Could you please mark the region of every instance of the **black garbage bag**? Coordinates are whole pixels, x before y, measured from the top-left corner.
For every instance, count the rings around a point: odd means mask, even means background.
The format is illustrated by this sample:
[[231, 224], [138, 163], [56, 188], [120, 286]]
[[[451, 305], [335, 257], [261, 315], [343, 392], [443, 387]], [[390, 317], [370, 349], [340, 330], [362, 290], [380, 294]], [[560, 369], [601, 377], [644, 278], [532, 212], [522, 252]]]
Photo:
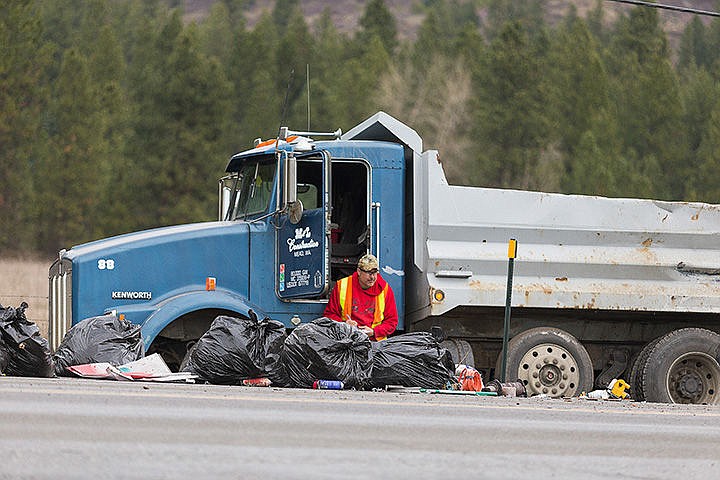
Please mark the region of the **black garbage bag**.
[[9, 364], [11, 356], [11, 352], [9, 348], [5, 345], [4, 341], [0, 339], [0, 374], [6, 374]]
[[367, 335], [346, 323], [340, 322], [321, 316], [309, 323], [298, 326], [287, 337], [282, 355], [283, 363], [293, 385], [299, 387], [311, 388], [315, 380], [341, 380], [347, 388], [363, 388], [369, 376], [371, 343]]
[[437, 341], [429, 332], [415, 332], [392, 337], [384, 341], [378, 342], [373, 346], [372, 365], [370, 379], [370, 383], [373, 388], [382, 388], [388, 385], [402, 385], [408, 387], [439, 388], [445, 388], [448, 383], [454, 381], [455, 366], [450, 352], [439, 345]]
[[141, 326], [137, 325], [113, 315], [105, 315], [87, 318], [72, 327], [66, 334], [53, 356], [56, 374], [60, 376], [70, 376], [74, 375], [66, 368], [71, 366], [105, 362], [117, 366], [137, 360], [145, 355], [144, 344], [141, 337]]
[[204, 380], [214, 384], [237, 385], [246, 379], [263, 377], [271, 380], [273, 386], [288, 386], [289, 382], [280, 358], [286, 336], [285, 326], [280, 322], [266, 318], [260, 321], [251, 309], [249, 313], [251, 318], [238, 318], [226, 316], [219, 316], [214, 320], [209, 329], [190, 350], [187, 362], [181, 370], [197, 374]]
[[43, 377], [52, 377], [54, 373], [52, 356], [48, 341], [42, 337], [35, 323], [27, 320], [24, 312], [28, 307], [27, 303], [23, 302], [17, 309], [10, 307], [6, 308], [0, 307], [0, 328], [1, 332], [0, 365], [4, 374], [14, 376]]

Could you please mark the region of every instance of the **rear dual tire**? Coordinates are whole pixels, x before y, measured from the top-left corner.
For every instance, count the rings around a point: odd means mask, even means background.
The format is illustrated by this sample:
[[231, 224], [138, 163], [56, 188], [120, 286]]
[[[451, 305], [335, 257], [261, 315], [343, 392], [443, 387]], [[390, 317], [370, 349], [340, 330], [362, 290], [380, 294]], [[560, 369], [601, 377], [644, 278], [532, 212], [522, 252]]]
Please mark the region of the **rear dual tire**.
[[720, 404], [720, 365], [717, 358], [720, 353], [720, 334], [701, 328], [685, 328], [673, 331], [648, 344], [643, 350], [647, 355], [644, 361], [641, 353], [633, 370], [637, 386], [631, 386], [631, 390], [636, 392], [635, 399], [652, 402], [691, 404]]

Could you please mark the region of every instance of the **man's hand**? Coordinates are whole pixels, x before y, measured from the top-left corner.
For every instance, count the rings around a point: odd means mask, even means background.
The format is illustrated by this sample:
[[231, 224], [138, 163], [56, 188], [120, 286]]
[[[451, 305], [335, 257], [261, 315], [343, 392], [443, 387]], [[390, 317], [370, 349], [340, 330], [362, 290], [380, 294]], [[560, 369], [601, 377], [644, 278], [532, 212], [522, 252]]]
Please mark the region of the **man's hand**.
[[345, 322], [352, 326], [357, 327], [358, 327], [358, 323], [354, 320], [353, 321], [349, 315], [347, 315], [345, 319]]
[[360, 326], [359, 329], [369, 337], [370, 337], [374, 336], [374, 332], [372, 328], [367, 326]]

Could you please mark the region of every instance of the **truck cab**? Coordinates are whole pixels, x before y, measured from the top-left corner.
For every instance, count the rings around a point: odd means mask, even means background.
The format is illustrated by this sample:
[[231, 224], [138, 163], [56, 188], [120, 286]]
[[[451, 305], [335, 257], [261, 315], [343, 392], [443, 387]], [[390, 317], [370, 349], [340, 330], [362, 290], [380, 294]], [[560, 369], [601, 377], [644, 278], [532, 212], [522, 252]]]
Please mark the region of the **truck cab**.
[[160, 352], [171, 367], [178, 367], [191, 343], [199, 338], [217, 315], [248, 316], [251, 309], [261, 318], [270, 317], [291, 328], [321, 316], [334, 282], [354, 271], [359, 258], [370, 251], [380, 259], [381, 274], [396, 293], [400, 330], [403, 326], [404, 256], [405, 149], [401, 143], [373, 139], [366, 128], [341, 137], [320, 141], [282, 129], [281, 137], [256, 144], [255, 148], [232, 155], [219, 186], [219, 221], [166, 227], [99, 240], [61, 251], [50, 269], [50, 317], [49, 340], [56, 349], [68, 328], [86, 318], [111, 312], [141, 326], [147, 352]]

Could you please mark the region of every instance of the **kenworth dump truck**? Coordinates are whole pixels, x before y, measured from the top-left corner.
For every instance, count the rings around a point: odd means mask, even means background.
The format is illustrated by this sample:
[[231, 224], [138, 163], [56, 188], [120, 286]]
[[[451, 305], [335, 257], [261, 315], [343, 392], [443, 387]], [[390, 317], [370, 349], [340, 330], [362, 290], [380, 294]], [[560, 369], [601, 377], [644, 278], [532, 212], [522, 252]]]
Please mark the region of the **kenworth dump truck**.
[[321, 135], [282, 129], [279, 136], [231, 157], [219, 186], [219, 221], [159, 228], [100, 240], [62, 250], [49, 270], [50, 342], [56, 348], [70, 326], [88, 317], [111, 312], [141, 326], [147, 352], [160, 352], [170, 365], [178, 366], [188, 349], [218, 315], [271, 317], [291, 328], [321, 316], [334, 281], [352, 272], [359, 257], [369, 251], [379, 258], [382, 275], [396, 292], [400, 332], [431, 331], [440, 334], [458, 362], [473, 363], [488, 379], [499, 373], [508, 275], [508, 240], [517, 239], [506, 378], [523, 380], [530, 395], [571, 396], [608, 384], [614, 377], [627, 379], [636, 398], [681, 403], [720, 403], [720, 364], [720, 205], [574, 195], [448, 185], [436, 150], [423, 151], [423, 141], [415, 131], [382, 111], [353, 128], [331, 139], [313, 140]]

